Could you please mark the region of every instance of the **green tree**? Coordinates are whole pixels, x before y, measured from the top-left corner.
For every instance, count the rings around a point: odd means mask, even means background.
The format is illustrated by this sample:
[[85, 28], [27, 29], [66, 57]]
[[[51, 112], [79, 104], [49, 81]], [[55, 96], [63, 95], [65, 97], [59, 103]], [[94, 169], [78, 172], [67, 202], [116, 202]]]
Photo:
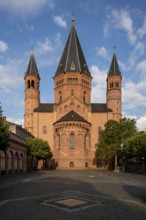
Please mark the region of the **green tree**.
[[100, 138], [98, 146], [98, 149], [96, 151], [96, 158], [104, 160], [106, 163], [106, 165], [110, 163], [115, 157], [115, 168], [116, 166], [117, 161], [116, 157], [117, 153], [120, 148], [121, 142], [121, 137], [120, 126], [119, 122], [118, 122], [114, 120], [109, 120], [105, 125], [105, 130], [101, 131], [100, 134]]
[[137, 134], [138, 132], [135, 119], [130, 119], [125, 117], [121, 119], [119, 123], [120, 123], [121, 139], [123, 143], [126, 139], [131, 137]]
[[130, 158], [135, 157], [145, 157], [146, 155], [146, 133], [140, 133], [138, 134], [133, 136], [127, 139], [124, 143], [124, 151], [126, 155]]
[[100, 133], [100, 137], [97, 150], [96, 151], [96, 158], [105, 159], [103, 160], [109, 161], [115, 158], [115, 167], [116, 165], [116, 157], [120, 152], [124, 142], [129, 138], [138, 133], [137, 131], [136, 122], [134, 119], [124, 118], [118, 122], [114, 120], [110, 120], [106, 123], [105, 124], [105, 129]]
[[0, 105], [0, 150], [4, 150], [3, 151], [7, 150], [7, 149], [9, 146], [9, 140], [10, 132], [8, 124], [3, 120], [2, 114], [3, 112], [1, 104]]
[[50, 147], [47, 141], [44, 141], [40, 139], [36, 138], [37, 139], [29, 138], [27, 140], [27, 147], [28, 145], [27, 151], [28, 155], [31, 155], [35, 157], [39, 160], [46, 160], [47, 158], [51, 158], [53, 155], [51, 151]]

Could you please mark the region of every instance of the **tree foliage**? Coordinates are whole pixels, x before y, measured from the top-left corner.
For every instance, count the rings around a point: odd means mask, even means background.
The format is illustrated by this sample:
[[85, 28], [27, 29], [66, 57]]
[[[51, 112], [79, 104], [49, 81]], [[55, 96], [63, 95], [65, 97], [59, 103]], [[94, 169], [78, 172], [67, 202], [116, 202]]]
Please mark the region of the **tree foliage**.
[[27, 150], [27, 154], [30, 155], [34, 156], [35, 157], [39, 160], [42, 160], [40, 159], [44, 160], [48, 158], [51, 158], [53, 155], [51, 151], [50, 147], [47, 141], [43, 141], [42, 139], [35, 138], [37, 139], [29, 138], [27, 140], [27, 146], [28, 146]]
[[119, 121], [119, 122], [114, 120], [110, 120], [106, 123], [105, 124], [105, 129], [101, 131], [97, 150], [96, 151], [96, 158], [104, 159], [109, 160], [107, 159], [111, 159], [120, 151], [121, 147], [126, 140], [134, 135], [135, 135], [139, 132], [137, 132], [136, 122], [134, 119], [124, 118]]
[[126, 140], [123, 147], [124, 147], [124, 151], [127, 156], [130, 157], [142, 157], [146, 156], [146, 133], [140, 133], [131, 137]]
[[130, 119], [125, 117], [121, 119], [119, 123], [120, 123], [120, 127], [121, 137], [123, 142], [128, 138], [129, 138], [137, 134], [138, 132], [135, 119]]
[[0, 150], [4, 150], [3, 151], [7, 150], [7, 149], [9, 146], [9, 140], [10, 132], [8, 124], [3, 120], [2, 113], [3, 112], [1, 104], [0, 105]]
[[117, 151], [120, 147], [121, 140], [120, 142], [121, 136], [120, 129], [120, 125], [117, 121], [113, 120], [109, 120], [105, 125], [105, 130], [102, 130], [100, 136], [100, 140], [98, 145], [98, 149], [96, 151], [96, 157], [101, 159], [105, 159], [107, 160], [112, 158], [116, 155]]

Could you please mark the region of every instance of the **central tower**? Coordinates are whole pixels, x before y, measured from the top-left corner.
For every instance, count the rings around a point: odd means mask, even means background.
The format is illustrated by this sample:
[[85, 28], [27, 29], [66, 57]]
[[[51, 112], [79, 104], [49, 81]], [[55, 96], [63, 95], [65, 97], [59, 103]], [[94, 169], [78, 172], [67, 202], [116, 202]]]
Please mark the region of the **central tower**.
[[58, 163], [58, 167], [63, 168], [68, 167], [74, 167], [79, 168], [88, 167], [90, 163], [90, 131], [91, 125], [88, 113], [91, 108], [91, 82], [92, 78], [79, 41], [75, 27], [74, 22], [75, 20], [73, 15], [72, 18], [72, 24], [66, 44], [54, 77], [54, 110], [56, 114], [56, 120], [54, 124], [54, 138], [55, 136], [54, 148], [55, 156]]
[[58, 104], [65, 101], [71, 94], [73, 94], [82, 102], [89, 104], [91, 103], [91, 82], [92, 78], [91, 76], [81, 47], [74, 24], [74, 16], [72, 16], [72, 25], [66, 44], [56, 72], [54, 78], [54, 104]]

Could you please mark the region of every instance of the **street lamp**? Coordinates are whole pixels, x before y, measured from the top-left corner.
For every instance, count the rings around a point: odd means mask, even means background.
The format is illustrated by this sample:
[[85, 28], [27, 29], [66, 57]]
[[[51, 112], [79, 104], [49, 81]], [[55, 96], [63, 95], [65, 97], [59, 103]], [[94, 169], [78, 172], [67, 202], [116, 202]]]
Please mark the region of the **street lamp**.
[[124, 154], [123, 147], [123, 143], [121, 143], [121, 155], [122, 169], [120, 169], [124, 172], [125, 171], [124, 162]]

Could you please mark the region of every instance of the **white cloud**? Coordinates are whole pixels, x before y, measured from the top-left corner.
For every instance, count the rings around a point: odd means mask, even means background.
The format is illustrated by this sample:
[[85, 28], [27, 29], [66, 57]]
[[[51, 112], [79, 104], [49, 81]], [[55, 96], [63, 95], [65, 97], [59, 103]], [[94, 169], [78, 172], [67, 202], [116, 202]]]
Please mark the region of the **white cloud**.
[[25, 26], [27, 31], [31, 32], [34, 31], [34, 26], [30, 25], [30, 26], [27, 25]]
[[146, 59], [138, 63], [136, 67], [137, 71], [139, 71], [141, 73], [146, 75]]
[[[37, 42], [36, 46], [35, 53], [38, 59], [38, 67], [44, 67], [51, 66], [55, 64], [57, 65], [58, 59], [59, 59], [58, 54], [60, 55], [60, 50], [62, 47], [61, 37], [60, 33], [58, 33], [54, 36], [53, 40], [48, 38], [47, 38], [42, 42]], [[49, 56], [49, 60], [48, 58]]]
[[60, 40], [61, 36], [60, 33], [57, 33], [52, 41], [51, 39], [47, 38], [42, 42], [38, 42], [36, 48], [36, 53], [39, 55], [48, 54], [46, 53], [52, 52], [56, 52], [54, 51], [58, 50], [59, 46], [60, 48], [62, 44], [61, 42], [61, 38]]
[[105, 47], [103, 46], [99, 48], [97, 52], [97, 56], [98, 55], [102, 57], [106, 57], [107, 53], [107, 51]]
[[145, 34], [146, 36], [146, 15], [144, 18], [144, 22], [142, 27], [138, 29], [137, 34], [138, 32], [138, 35], [142, 38]]
[[0, 42], [0, 52], [5, 52], [8, 48], [7, 44], [5, 42], [1, 41]]
[[22, 75], [20, 73], [22, 69], [22, 61], [14, 60], [10, 60], [5, 64], [0, 64], [0, 82], [1, 80], [0, 87], [0, 93], [11, 93], [11, 89], [14, 88], [18, 88], [23, 84]]
[[98, 103], [103, 102], [101, 103], [105, 102], [106, 98], [106, 81], [107, 75], [106, 70], [100, 70], [97, 66], [93, 65], [94, 66], [91, 66], [90, 70], [93, 77], [92, 86], [92, 95], [91, 93], [92, 98], [92, 102], [100, 102]]
[[42, 8], [47, 7], [51, 9], [54, 7], [53, 0], [4, 0], [0, 0], [0, 8], [2, 8], [12, 13], [22, 15], [30, 15], [38, 13]]
[[54, 49], [52, 41], [47, 38], [43, 41], [45, 42], [38, 42], [37, 45], [37, 53], [40, 55], [45, 54], [54, 50]]
[[23, 127], [24, 123], [24, 119], [22, 118], [7, 118], [8, 123], [9, 122], [12, 122], [18, 125], [22, 125]]
[[146, 131], [146, 115], [142, 116], [141, 117], [137, 119], [137, 126], [140, 131]]
[[[110, 14], [109, 14], [108, 14], [106, 22], [104, 27], [104, 31], [105, 35], [108, 35], [109, 31], [111, 31], [113, 29], [120, 29], [126, 32], [128, 36], [128, 38], [131, 44], [135, 44], [137, 40], [136, 34], [134, 33], [133, 22], [132, 18], [127, 10], [121, 9], [122, 10], [113, 9]], [[107, 12], [109, 13], [109, 11]]]
[[137, 42], [137, 43], [134, 48], [132, 52], [130, 54], [128, 61], [128, 69], [130, 69], [136, 66], [134, 65], [137, 65], [137, 60], [138, 60], [140, 56], [144, 54], [145, 48], [144, 44], [141, 42]]
[[132, 109], [132, 110], [137, 108], [139, 106], [145, 106], [146, 108], [146, 98], [145, 94], [143, 94], [145, 90], [145, 83], [143, 82], [135, 83], [131, 81], [127, 81], [123, 86], [122, 91], [123, 102], [123, 106], [125, 106], [125, 108], [129, 110]]
[[56, 24], [61, 27], [67, 28], [67, 24], [65, 20], [60, 16], [53, 16], [53, 19]]

